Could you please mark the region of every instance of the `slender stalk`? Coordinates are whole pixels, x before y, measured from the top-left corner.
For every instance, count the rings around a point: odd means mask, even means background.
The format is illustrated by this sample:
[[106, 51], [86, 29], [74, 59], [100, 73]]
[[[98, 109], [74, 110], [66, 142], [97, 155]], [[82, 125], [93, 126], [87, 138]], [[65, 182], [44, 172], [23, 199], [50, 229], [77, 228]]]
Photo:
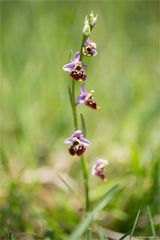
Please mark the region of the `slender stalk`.
[[154, 224], [151, 213], [149, 206], [147, 206], [148, 216], [149, 214], [149, 219], [151, 227], [153, 238], [157, 239], [156, 238], [156, 232], [154, 226]]
[[[87, 161], [84, 155], [82, 155], [81, 159], [81, 163], [83, 175], [83, 179], [85, 192], [85, 206], [86, 212], [89, 212], [90, 208], [89, 193], [88, 175], [88, 170]], [[83, 46], [88, 37], [84, 35], [83, 34], [82, 39], [80, 50], [80, 61], [82, 61], [83, 56], [82, 52], [83, 48]]]
[[88, 177], [88, 171], [87, 162], [84, 155], [83, 154], [81, 158], [81, 162], [83, 173], [83, 179], [85, 191], [85, 199], [86, 203], [85, 201], [86, 208], [86, 212], [89, 212], [90, 208], [89, 193]]
[[[85, 206], [86, 212], [88, 212], [90, 208], [89, 196], [89, 192], [88, 177], [88, 171], [87, 162], [83, 154], [81, 158], [81, 163], [83, 175], [83, 179], [85, 192]], [[72, 81], [72, 95], [73, 103], [72, 107], [74, 122], [74, 127], [76, 131], [78, 128], [77, 111], [75, 101], [75, 83], [76, 82]]]
[[[88, 213], [90, 209], [89, 192], [88, 175], [88, 170], [87, 161], [84, 155], [82, 155], [81, 158], [81, 163], [83, 176], [83, 180], [85, 193], [85, 207], [86, 213]], [[71, 104], [73, 116], [74, 126], [75, 130], [79, 129], [78, 128], [77, 107], [76, 109], [75, 89], [75, 82], [74, 80], [72, 81], [71, 94], [73, 96], [69, 96], [71, 97]], [[80, 51], [80, 61], [82, 61], [83, 55], [82, 53], [83, 47], [84, 42], [87, 40], [87, 37], [83, 35], [82, 40]], [[87, 231], [86, 234], [86, 238], [89, 239], [89, 231]], [[70, 92], [69, 93], [70, 95]]]
[[82, 61], [83, 56], [82, 52], [83, 48], [83, 44], [84, 44], [88, 37], [84, 35], [83, 34], [82, 41], [80, 49], [80, 61]]
[[129, 240], [131, 240], [136, 227], [140, 213], [140, 208], [138, 212], [133, 226], [130, 237], [129, 236]]
[[73, 113], [74, 127], [76, 131], [78, 129], [78, 127], [77, 112], [75, 100], [75, 82], [73, 79], [72, 84], [72, 96], [73, 104], [72, 109]]

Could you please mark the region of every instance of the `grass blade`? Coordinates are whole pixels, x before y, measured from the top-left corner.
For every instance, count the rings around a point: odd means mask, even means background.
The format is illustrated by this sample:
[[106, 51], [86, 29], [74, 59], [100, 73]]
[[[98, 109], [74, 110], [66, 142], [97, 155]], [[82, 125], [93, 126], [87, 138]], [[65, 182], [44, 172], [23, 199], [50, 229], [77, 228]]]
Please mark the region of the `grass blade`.
[[126, 238], [129, 234], [129, 232], [125, 234], [120, 238], [118, 239], [121, 240], [122, 240]]
[[150, 223], [153, 237], [157, 238], [156, 237], [156, 232], [154, 226], [153, 220], [150, 210], [149, 206], [147, 206], [147, 209]]
[[101, 226], [97, 225], [95, 226], [96, 228], [96, 232], [99, 237], [100, 240], [108, 240], [108, 238], [104, 230]]
[[130, 239], [131, 240], [134, 232], [135, 230], [135, 228], [137, 224], [140, 213], [140, 208], [138, 212], [133, 226], [129, 240]]
[[104, 208], [113, 197], [117, 191], [118, 192], [120, 190], [120, 186], [119, 185], [115, 185], [114, 187], [109, 190], [97, 204], [93, 210], [82, 220], [78, 226], [73, 232], [69, 238], [69, 240], [71, 240], [80, 239], [80, 238], [82, 235], [87, 229], [89, 225], [92, 221], [97, 212], [98, 212]]
[[67, 188], [76, 196], [79, 201], [80, 201], [80, 196], [72, 187], [58, 172], [57, 175]]

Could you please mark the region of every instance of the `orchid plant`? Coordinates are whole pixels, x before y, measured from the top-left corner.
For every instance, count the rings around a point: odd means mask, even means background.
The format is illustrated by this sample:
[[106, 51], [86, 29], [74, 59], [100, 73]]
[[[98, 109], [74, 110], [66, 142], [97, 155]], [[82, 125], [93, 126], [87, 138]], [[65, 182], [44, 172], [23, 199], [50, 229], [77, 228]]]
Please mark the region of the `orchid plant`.
[[[85, 60], [85, 57], [95, 57], [97, 54], [97, 48], [96, 44], [91, 40], [90, 36], [95, 25], [97, 21], [97, 15], [95, 16], [92, 11], [89, 15], [85, 17], [84, 25], [83, 30], [83, 35], [80, 50], [75, 52], [74, 56], [72, 56], [70, 62], [63, 66], [63, 70], [68, 73], [71, 80], [71, 87], [69, 87], [69, 94], [70, 102], [72, 110], [74, 123], [74, 132], [69, 138], [64, 141], [64, 143], [69, 145], [68, 151], [71, 156], [76, 156], [80, 157], [81, 161], [83, 175], [83, 179], [85, 192], [85, 205], [86, 213], [89, 213], [91, 210], [89, 194], [89, 172], [93, 175], [97, 176], [102, 182], [106, 180], [104, 168], [108, 162], [108, 160], [98, 159], [90, 171], [89, 171], [88, 164], [86, 158], [84, 154], [89, 146], [91, 145], [90, 141], [86, 137], [86, 127], [84, 118], [81, 113], [81, 122], [82, 130], [79, 129], [79, 124], [77, 110], [77, 105], [81, 104], [95, 110], [99, 109], [95, 100], [93, 96], [94, 91], [92, 90], [88, 92], [85, 90], [85, 83], [88, 78], [86, 71], [87, 67], [82, 61]], [[75, 84], [80, 90], [80, 95], [76, 97], [75, 94]]]

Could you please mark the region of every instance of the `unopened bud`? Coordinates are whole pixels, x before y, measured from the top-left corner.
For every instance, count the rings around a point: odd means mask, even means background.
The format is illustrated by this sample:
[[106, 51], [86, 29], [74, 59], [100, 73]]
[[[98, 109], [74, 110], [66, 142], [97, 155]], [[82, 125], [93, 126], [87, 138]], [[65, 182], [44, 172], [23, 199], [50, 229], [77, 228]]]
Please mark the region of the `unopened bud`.
[[85, 18], [83, 30], [83, 34], [86, 36], [89, 36], [91, 32], [90, 30], [90, 26], [89, 21], [87, 17], [87, 15]]
[[92, 28], [94, 27], [97, 21], [98, 13], [95, 17], [92, 10], [92, 12], [89, 14], [89, 23]]

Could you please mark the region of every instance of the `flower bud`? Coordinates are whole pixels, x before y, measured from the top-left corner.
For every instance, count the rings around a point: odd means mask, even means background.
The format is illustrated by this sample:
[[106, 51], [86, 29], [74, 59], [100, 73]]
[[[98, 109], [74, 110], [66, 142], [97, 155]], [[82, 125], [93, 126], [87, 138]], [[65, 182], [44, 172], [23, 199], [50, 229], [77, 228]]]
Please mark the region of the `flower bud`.
[[90, 30], [90, 26], [89, 21], [87, 17], [87, 15], [85, 18], [83, 30], [83, 34], [86, 36], [89, 36], [91, 32]]
[[95, 25], [97, 21], [98, 14], [95, 16], [94, 17], [93, 10], [89, 15], [89, 24], [92, 29]]

